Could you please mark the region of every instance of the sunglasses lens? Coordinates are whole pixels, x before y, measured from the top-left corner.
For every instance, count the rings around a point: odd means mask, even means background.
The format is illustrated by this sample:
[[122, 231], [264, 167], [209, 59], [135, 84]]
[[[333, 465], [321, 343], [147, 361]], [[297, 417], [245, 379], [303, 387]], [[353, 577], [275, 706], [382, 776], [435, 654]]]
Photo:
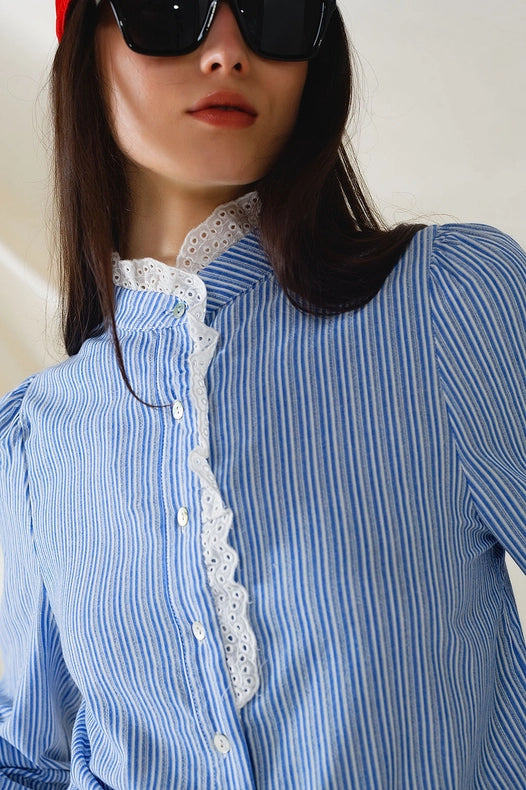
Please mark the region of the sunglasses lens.
[[278, 59], [307, 59], [314, 54], [323, 14], [324, 4], [321, 0], [263, 0], [240, 0], [237, 4], [238, 12], [238, 21], [248, 43], [253, 50], [266, 57]]
[[182, 54], [197, 47], [209, 12], [210, 0], [122, 0], [114, 4], [126, 41], [135, 51], [153, 55], [163, 55]]
[[[265, 57], [284, 60], [301, 60], [310, 58], [315, 54], [322, 22], [327, 23], [326, 5], [335, 6], [322, 0], [238, 0], [231, 4], [244, 37], [253, 51]], [[111, 0], [127, 43], [137, 52], [152, 55], [175, 55], [184, 54], [197, 48], [205, 34], [210, 12], [214, 4], [209, 0]]]

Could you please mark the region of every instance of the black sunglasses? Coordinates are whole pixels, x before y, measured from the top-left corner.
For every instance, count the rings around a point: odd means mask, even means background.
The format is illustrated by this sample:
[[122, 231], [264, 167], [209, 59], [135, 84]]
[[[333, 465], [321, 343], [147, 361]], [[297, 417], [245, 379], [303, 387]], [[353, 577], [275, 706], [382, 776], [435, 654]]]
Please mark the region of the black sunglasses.
[[[265, 58], [288, 61], [309, 60], [317, 54], [336, 4], [336, 0], [230, 0], [230, 4], [244, 39], [252, 51]], [[186, 54], [198, 48], [205, 38], [212, 24], [220, 0], [109, 0], [127, 45], [137, 53], [155, 56], [173, 56]]]

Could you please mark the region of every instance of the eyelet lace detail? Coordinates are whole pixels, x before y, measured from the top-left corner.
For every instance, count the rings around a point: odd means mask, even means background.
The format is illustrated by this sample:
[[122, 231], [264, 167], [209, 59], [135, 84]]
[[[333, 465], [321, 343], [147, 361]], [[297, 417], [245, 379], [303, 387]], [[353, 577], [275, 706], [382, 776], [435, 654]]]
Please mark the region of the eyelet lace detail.
[[215, 258], [254, 229], [258, 223], [260, 208], [260, 201], [257, 192], [251, 192], [231, 202], [218, 206], [204, 222], [188, 233], [184, 241], [177, 259], [176, 267], [197, 273]]
[[189, 466], [200, 481], [202, 527], [201, 542], [208, 579], [220, 628], [225, 656], [237, 708], [241, 709], [258, 691], [260, 680], [257, 656], [257, 642], [247, 614], [248, 591], [234, 579], [239, 563], [239, 556], [227, 540], [233, 523], [233, 512], [224, 505], [214, 474], [209, 463], [209, 408], [206, 376], [219, 339], [219, 333], [204, 322], [206, 307], [206, 286], [196, 274], [218, 255], [253, 229], [259, 208], [257, 193], [250, 193], [237, 201], [218, 207], [208, 220], [188, 235], [175, 268], [152, 259], [126, 261], [119, 258], [118, 254], [113, 255], [113, 280], [116, 285], [138, 291], [157, 291], [177, 297], [187, 305], [185, 320], [194, 345], [189, 360], [190, 398], [197, 415], [197, 446], [189, 453]]
[[217, 345], [220, 333], [203, 323], [202, 306], [195, 310], [190, 310], [187, 323], [195, 346], [189, 358], [190, 374], [190, 395], [198, 416], [198, 446], [189, 453], [189, 466], [201, 482], [201, 508], [202, 524], [201, 541], [208, 578], [220, 627], [226, 661], [229, 671], [237, 709], [242, 708], [255, 694], [259, 686], [259, 673], [257, 661], [257, 642], [247, 614], [248, 594], [246, 589], [233, 579], [240, 561], [237, 553], [228, 542], [228, 536], [233, 523], [233, 512], [224, 505], [214, 474], [209, 464], [209, 407], [206, 383], [206, 375]]
[[118, 254], [114, 253], [112, 257], [114, 284], [131, 290], [157, 292], [175, 296], [190, 306], [206, 301], [206, 290], [203, 283], [193, 275], [167, 265], [154, 259], [148, 258], [137, 260], [121, 260]]

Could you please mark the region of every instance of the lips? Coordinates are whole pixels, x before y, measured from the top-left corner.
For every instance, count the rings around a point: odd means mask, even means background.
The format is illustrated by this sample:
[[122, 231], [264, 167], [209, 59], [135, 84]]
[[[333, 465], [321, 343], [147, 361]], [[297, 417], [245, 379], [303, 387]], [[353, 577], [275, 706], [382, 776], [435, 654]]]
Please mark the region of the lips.
[[255, 124], [258, 114], [254, 107], [240, 94], [222, 91], [210, 94], [199, 101], [188, 110], [189, 115], [197, 121], [212, 127], [228, 130], [240, 130], [247, 129]]
[[227, 112], [234, 112], [243, 113], [253, 118], [257, 118], [257, 112], [253, 106], [240, 94], [229, 92], [216, 92], [205, 97], [199, 101], [187, 111], [191, 114], [200, 113], [204, 111], [217, 110]]

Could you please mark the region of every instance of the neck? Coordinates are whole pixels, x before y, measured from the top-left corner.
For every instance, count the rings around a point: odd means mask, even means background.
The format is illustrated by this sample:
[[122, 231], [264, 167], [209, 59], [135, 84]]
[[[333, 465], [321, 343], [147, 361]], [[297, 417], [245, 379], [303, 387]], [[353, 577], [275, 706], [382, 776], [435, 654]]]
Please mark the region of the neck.
[[157, 177], [151, 179], [143, 172], [139, 174], [131, 172], [130, 179], [132, 206], [128, 235], [124, 250], [119, 250], [121, 257], [131, 259], [153, 258], [169, 265], [175, 265], [179, 252], [188, 233], [207, 218], [218, 205], [236, 199], [250, 189], [246, 186], [195, 189], [181, 188], [169, 182], [164, 182]]

